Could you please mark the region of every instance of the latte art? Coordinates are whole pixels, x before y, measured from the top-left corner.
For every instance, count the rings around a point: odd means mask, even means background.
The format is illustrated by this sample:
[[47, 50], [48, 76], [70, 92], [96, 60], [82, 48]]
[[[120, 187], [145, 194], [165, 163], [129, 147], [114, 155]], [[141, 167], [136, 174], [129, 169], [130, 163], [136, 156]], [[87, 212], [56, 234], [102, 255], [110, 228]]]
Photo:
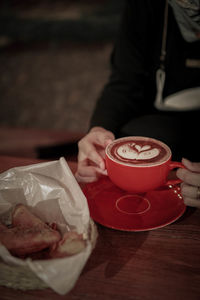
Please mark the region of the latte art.
[[138, 160], [146, 160], [151, 159], [158, 156], [160, 152], [161, 151], [157, 148], [151, 148], [151, 146], [149, 145], [140, 146], [140, 145], [133, 143], [129, 143], [131, 144], [125, 144], [116, 149], [116, 156], [121, 158], [133, 160], [135, 159]]
[[126, 138], [122, 138], [115, 141], [110, 145], [108, 146], [107, 153], [110, 157], [112, 159], [119, 163], [124, 163], [130, 165], [151, 165], [158, 164], [166, 160], [170, 157], [171, 153], [170, 149], [166, 145], [161, 142], [151, 138], [143, 137], [128, 137]]

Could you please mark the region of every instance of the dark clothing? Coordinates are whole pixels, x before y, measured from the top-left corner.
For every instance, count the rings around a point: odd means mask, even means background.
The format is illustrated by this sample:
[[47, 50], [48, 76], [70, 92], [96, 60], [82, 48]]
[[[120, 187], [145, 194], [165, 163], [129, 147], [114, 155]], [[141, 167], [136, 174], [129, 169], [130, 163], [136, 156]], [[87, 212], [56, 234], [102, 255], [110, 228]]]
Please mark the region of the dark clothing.
[[[162, 39], [165, 4], [165, 0], [133, 0], [128, 1], [122, 21], [119, 37], [114, 48], [111, 59], [112, 70], [110, 78], [108, 83], [105, 87], [100, 98], [98, 99], [96, 107], [91, 120], [91, 127], [96, 126], [101, 126], [113, 132], [117, 137], [128, 135], [138, 135], [149, 136], [160, 139], [168, 144], [172, 149], [175, 158], [179, 159], [183, 156], [190, 158], [194, 161], [200, 158], [200, 151], [191, 151], [191, 146], [186, 150], [186, 144], [193, 142], [192, 144], [197, 146], [199, 138], [200, 118], [200, 111], [182, 112], [163, 112], [159, 111], [154, 107], [154, 103], [156, 94], [156, 72], [160, 65], [160, 58]], [[200, 86], [200, 68], [193, 68], [185, 66], [187, 59], [200, 59], [200, 41], [189, 43], [184, 40], [174, 17], [172, 8], [169, 6], [165, 67], [166, 73], [166, 79], [163, 94], [163, 98], [178, 91], [193, 87]]]

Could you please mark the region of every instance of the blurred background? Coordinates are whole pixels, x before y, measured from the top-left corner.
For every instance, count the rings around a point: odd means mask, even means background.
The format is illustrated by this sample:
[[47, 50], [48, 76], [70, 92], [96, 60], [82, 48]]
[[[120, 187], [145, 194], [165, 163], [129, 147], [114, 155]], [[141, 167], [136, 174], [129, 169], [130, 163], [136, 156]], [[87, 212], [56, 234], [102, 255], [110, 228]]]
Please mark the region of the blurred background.
[[0, 0], [0, 99], [1, 103], [0, 116], [0, 127], [18, 127], [46, 129], [59, 129], [83, 133], [87, 131], [90, 117], [96, 101], [109, 75], [110, 69], [109, 61], [112, 48], [118, 31], [124, 0], [37, 0]]

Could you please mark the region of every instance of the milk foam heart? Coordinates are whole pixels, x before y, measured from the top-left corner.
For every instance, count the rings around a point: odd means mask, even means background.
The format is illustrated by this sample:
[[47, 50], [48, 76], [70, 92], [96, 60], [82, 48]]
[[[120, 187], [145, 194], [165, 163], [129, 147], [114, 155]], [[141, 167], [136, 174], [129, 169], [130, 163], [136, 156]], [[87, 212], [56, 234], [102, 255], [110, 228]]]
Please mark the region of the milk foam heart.
[[116, 156], [117, 154], [122, 158], [134, 160], [134, 159], [139, 160], [146, 160], [151, 159], [159, 155], [160, 151], [158, 148], [152, 148], [152, 150], [150, 145], [141, 146], [137, 144], [133, 144], [133, 143], [131, 144], [125, 144], [120, 146], [116, 151]]
[[111, 159], [115, 160], [116, 162], [134, 165], [153, 165], [164, 161], [170, 157], [171, 153], [170, 149], [166, 145], [161, 142], [154, 139], [149, 138], [145, 137], [126, 137], [128, 138], [123, 138], [115, 141], [108, 147], [107, 152]]

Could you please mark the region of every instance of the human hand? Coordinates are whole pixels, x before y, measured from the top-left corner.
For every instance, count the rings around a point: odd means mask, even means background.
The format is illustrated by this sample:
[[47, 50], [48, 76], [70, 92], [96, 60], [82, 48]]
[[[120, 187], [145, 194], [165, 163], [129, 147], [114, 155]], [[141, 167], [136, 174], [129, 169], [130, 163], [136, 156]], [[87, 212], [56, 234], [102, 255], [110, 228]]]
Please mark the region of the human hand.
[[200, 163], [195, 163], [190, 161], [186, 159], [182, 159], [182, 162], [186, 168], [187, 169], [178, 169], [176, 173], [178, 178], [182, 180], [181, 187], [181, 193], [183, 197], [184, 202], [186, 205], [200, 208]]
[[79, 141], [78, 145], [79, 149], [78, 158], [78, 166], [77, 171], [75, 175], [76, 179], [80, 182], [91, 182], [97, 180], [100, 175], [107, 175], [107, 172], [105, 168], [105, 160], [104, 162], [105, 154], [105, 147], [115, 139], [113, 133], [101, 127], [95, 127], [90, 130], [90, 132]]

